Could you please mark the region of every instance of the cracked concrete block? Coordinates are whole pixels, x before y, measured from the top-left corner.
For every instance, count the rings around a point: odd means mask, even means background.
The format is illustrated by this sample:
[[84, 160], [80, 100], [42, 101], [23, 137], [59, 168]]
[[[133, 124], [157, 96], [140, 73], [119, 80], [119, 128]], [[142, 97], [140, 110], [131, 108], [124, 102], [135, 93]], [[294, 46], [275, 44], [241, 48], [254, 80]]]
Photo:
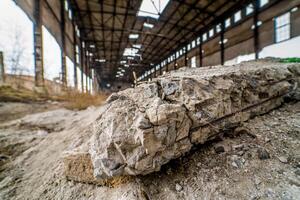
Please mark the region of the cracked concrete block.
[[[107, 110], [94, 122], [93, 135], [89, 142], [89, 148], [85, 154], [75, 154], [68, 157], [66, 171], [73, 180], [76, 176], [93, 181], [104, 180], [120, 176], [146, 174], [160, 170], [161, 166], [167, 163], [172, 159], [178, 158], [188, 152], [194, 144], [202, 144], [216, 137], [221, 132], [237, 126], [250, 118], [267, 112], [282, 104], [284, 96], [299, 89], [297, 82], [299, 78], [299, 64], [284, 64], [273, 62], [257, 61], [259, 62], [248, 62], [233, 66], [222, 66], [198, 68], [186, 68], [171, 72], [155, 79], [151, 82], [143, 83], [135, 88], [125, 90], [112, 95], [107, 102]], [[85, 177], [80, 173], [76, 174], [76, 170], [72, 170], [72, 159], [76, 161], [78, 170], [82, 166], [78, 163], [89, 163], [88, 167], [85, 167], [87, 175]]]

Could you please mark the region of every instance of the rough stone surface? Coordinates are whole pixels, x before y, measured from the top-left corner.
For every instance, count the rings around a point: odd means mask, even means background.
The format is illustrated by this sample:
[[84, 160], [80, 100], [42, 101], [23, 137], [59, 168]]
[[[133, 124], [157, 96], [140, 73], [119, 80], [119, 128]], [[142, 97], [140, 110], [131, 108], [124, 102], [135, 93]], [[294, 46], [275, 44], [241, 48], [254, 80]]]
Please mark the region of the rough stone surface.
[[93, 173], [96, 180], [126, 175], [143, 175], [160, 170], [161, 166], [173, 159], [180, 157], [189, 151], [194, 144], [202, 144], [214, 138], [221, 132], [237, 126], [242, 122], [246, 121], [252, 117], [265, 113], [279, 106], [283, 101], [284, 96], [298, 92], [299, 70], [300, 66], [296, 64], [281, 64], [273, 62], [250, 62], [232, 66], [221, 66], [200, 68], [196, 69], [186, 68], [178, 70], [155, 79], [151, 82], [143, 83], [135, 88], [128, 89], [112, 95], [108, 100], [106, 110], [98, 118], [94, 124], [93, 134], [88, 149], [93, 167]]
[[[125, 184], [110, 184], [115, 187], [98, 186], [71, 180], [77, 177], [77, 171], [74, 167], [72, 179], [64, 176], [65, 164], [62, 153], [69, 150], [71, 156], [75, 146], [75, 148], [89, 140], [93, 131], [89, 130], [93, 121], [97, 119], [100, 113], [105, 111], [105, 107], [71, 112], [65, 109], [64, 120], [57, 121], [52, 119], [61, 118], [62, 112], [50, 112], [51, 118], [43, 113], [36, 113], [34, 117], [26, 117], [11, 123], [0, 123], [0, 199], [23, 200], [58, 199], [71, 200], [82, 199], [97, 200], [101, 199], [110, 200], [131, 200], [162, 199], [166, 200], [221, 199], [231, 200], [256, 198], [257, 199], [299, 199], [300, 193], [299, 187], [300, 169], [300, 102], [293, 101], [286, 103], [264, 115], [258, 116], [243, 123], [243, 127], [250, 132], [240, 133], [232, 138], [230, 134], [234, 131], [226, 131], [221, 140], [215, 140], [205, 144], [194, 146], [189, 153], [182, 157], [171, 161], [162, 167], [160, 171], [144, 176], [132, 176], [130, 181]], [[257, 155], [257, 150], [261, 148], [266, 148], [271, 156], [268, 160], [260, 160]], [[47, 134], [39, 134], [40, 130], [46, 130], [34, 121], [44, 117], [43, 124], [47, 124]], [[225, 153], [216, 154], [213, 147], [220, 143], [225, 147]], [[54, 126], [64, 127], [61, 131], [49, 131], [52, 121]], [[73, 154], [84, 153], [90, 148], [88, 144], [86, 150], [82, 148], [78, 149]], [[277, 158], [281, 156], [288, 158], [288, 163], [283, 163]], [[181, 192], [176, 192], [176, 184], [180, 184], [182, 188]], [[6, 116], [6, 110], [0, 109], [0, 116]], [[244, 155], [239, 154], [241, 144], [243, 144]], [[269, 197], [265, 195], [271, 190], [273, 195]], [[16, 107], [13, 103], [10, 107], [13, 112]], [[4, 106], [10, 103], [0, 102]], [[233, 155], [235, 158], [236, 164], [232, 160]], [[237, 164], [243, 164], [238, 169]], [[23, 107], [28, 109], [28, 104]], [[249, 134], [254, 134], [255, 138]], [[83, 164], [79, 162], [75, 165]]]

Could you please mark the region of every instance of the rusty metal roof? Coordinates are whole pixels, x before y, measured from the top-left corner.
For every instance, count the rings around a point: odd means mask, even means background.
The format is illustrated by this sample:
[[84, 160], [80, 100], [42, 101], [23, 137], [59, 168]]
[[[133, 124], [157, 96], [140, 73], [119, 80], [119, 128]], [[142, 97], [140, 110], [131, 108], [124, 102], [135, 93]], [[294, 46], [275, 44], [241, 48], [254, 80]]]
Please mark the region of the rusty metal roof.
[[[127, 81], [132, 82], [133, 78], [132, 73], [134, 70], [138, 75], [149, 69], [151, 63], [155, 64], [159, 62], [169, 54], [176, 49], [200, 35], [202, 31], [211, 25], [223, 20], [227, 14], [231, 14], [251, 1], [244, 0], [170, 0], [157, 19], [148, 16], [137, 16], [142, 2], [141, 0], [69, 0], [74, 12], [76, 23], [78, 24], [81, 34], [81, 39], [85, 42], [85, 46], [93, 53], [93, 65], [103, 81], [115, 81], [117, 72], [120, 67], [125, 69], [124, 76], [117, 78], [123, 81]], [[131, 57], [127, 57], [123, 55], [125, 48], [131, 48], [135, 49], [136, 56]], [[132, 39], [129, 38], [129, 34], [138, 34], [138, 39]], [[143, 24], [147, 23], [148, 27]], [[149, 27], [151, 23], [153, 27]], [[137, 45], [141, 45], [140, 49]]]

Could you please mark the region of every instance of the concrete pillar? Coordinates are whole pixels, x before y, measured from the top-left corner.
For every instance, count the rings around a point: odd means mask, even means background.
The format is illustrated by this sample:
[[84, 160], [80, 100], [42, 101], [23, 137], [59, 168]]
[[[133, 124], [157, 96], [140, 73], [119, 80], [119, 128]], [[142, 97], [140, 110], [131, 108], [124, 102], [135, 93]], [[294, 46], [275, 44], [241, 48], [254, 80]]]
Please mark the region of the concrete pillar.
[[5, 81], [5, 74], [4, 63], [4, 59], [3, 52], [0, 52], [0, 84], [3, 84]]
[[64, 1], [61, 1], [61, 21], [60, 25], [61, 31], [61, 52], [62, 70], [62, 83], [65, 88], [67, 85], [67, 80], [66, 59], [66, 53], [65, 36], [65, 14], [64, 5]]
[[185, 47], [184, 58], [185, 62], [184, 60], [185, 66], [186, 67], [188, 67], [188, 63], [187, 52], [187, 47]]
[[43, 61], [43, 55], [42, 28], [42, 21], [41, 17], [42, 9], [41, 3], [43, 2], [39, 0], [35, 0], [34, 11], [34, 20], [35, 18], [34, 25], [34, 51], [35, 71], [35, 85], [38, 87], [43, 87], [44, 85], [44, 77], [43, 72], [44, 74]]
[[259, 57], [259, 33], [258, 20], [259, 8], [259, 4], [258, 0], [254, 0], [256, 1], [253, 1], [254, 11], [253, 20], [254, 28], [253, 32], [254, 38], [254, 47], [255, 59], [258, 59]]
[[83, 77], [84, 70], [85, 66], [84, 68], [85, 63], [84, 60], [85, 56], [84, 55], [85, 53], [82, 41], [80, 41], [80, 47], [81, 45], [80, 52], [81, 60], [80, 58], [81, 66], [81, 88], [82, 92], [84, 92], [84, 88], [83, 83], [84, 82]]
[[160, 62], [159, 67], [160, 75], [162, 75], [162, 67]]
[[202, 67], [203, 65], [203, 56], [202, 41], [202, 36], [200, 36], [199, 52], [199, 67]]
[[77, 41], [76, 43], [77, 39], [76, 41], [76, 36], [75, 23], [73, 18], [73, 24], [72, 22], [73, 26], [73, 50], [74, 56], [73, 54], [74, 58], [73, 60], [74, 66], [74, 84], [77, 91], [78, 86], [77, 75], [77, 68], [76, 70], [78, 63], [77, 56], [76, 47]]
[[89, 55], [87, 55], [87, 51], [85, 51], [85, 59], [86, 63], [85, 70], [86, 79], [84, 81], [87, 83], [85, 84], [86, 86], [85, 90], [87, 94], [88, 92], [88, 81], [87, 77], [88, 75], [89, 61]]
[[224, 21], [222, 21], [221, 26], [220, 41], [220, 53], [221, 59], [220, 57], [221, 61], [221, 65], [224, 65], [225, 61], [225, 51], [224, 40], [225, 26]]

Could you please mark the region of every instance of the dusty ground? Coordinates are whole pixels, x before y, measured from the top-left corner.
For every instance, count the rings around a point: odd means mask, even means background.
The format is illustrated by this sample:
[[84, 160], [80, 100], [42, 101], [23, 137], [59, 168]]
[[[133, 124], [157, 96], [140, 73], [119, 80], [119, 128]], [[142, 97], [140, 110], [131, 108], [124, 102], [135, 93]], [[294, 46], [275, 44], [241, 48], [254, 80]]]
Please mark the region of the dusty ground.
[[0, 123], [2, 123], [11, 120], [17, 119], [23, 117], [28, 114], [31, 114], [46, 111], [57, 109], [63, 104], [55, 101], [49, 101], [47, 102], [33, 102], [29, 103], [13, 102], [0, 102]]
[[90, 125], [106, 107], [91, 107], [83, 111], [71, 111], [63, 109], [23, 116], [33, 111], [42, 111], [46, 109], [38, 110], [39, 106], [30, 110], [27, 104], [15, 106], [9, 103], [1, 103], [0, 112], [1, 119], [0, 124], [0, 199], [115, 199], [234, 199], [282, 199], [287, 200], [300, 199], [300, 102], [287, 104], [269, 114], [255, 118], [243, 125], [250, 130], [235, 136], [231, 130], [218, 140], [196, 148], [183, 158], [175, 160], [163, 167], [161, 171], [144, 177], [138, 177], [129, 183], [120, 185], [114, 188], [104, 187], [67, 181], [63, 175], [62, 155], [64, 151], [75, 146], [90, 135]]

